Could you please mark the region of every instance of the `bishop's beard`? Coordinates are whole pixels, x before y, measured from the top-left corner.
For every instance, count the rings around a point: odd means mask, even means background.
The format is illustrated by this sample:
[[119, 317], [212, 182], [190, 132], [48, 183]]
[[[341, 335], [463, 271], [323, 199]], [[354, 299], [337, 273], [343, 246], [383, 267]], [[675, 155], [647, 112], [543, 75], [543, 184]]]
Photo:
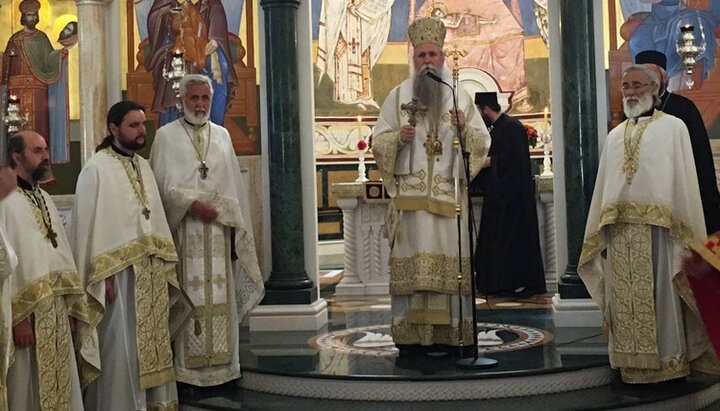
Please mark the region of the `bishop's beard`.
[[433, 66], [426, 65], [416, 72], [413, 81], [413, 95], [419, 103], [427, 107], [428, 110], [426, 116], [433, 121], [438, 121], [444, 112], [443, 99], [443, 91], [444, 85], [427, 76], [427, 72], [431, 72], [439, 77], [443, 78], [443, 70], [436, 70]]

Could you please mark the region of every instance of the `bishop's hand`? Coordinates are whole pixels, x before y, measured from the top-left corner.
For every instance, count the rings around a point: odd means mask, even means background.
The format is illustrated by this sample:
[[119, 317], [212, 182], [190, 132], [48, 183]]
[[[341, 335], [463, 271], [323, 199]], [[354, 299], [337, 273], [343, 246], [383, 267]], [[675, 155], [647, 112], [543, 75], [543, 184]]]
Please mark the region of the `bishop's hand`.
[[407, 144], [411, 143], [415, 138], [416, 130], [415, 132], [415, 127], [411, 125], [403, 125], [400, 130], [400, 136], [399, 138], [402, 143]]
[[24, 348], [35, 344], [35, 337], [33, 328], [32, 323], [29, 316], [23, 320], [15, 326], [13, 328], [13, 340], [16, 347]]
[[459, 109], [459, 110], [456, 111], [452, 109], [448, 112], [451, 116], [451, 121], [452, 125], [457, 127], [462, 130], [465, 126], [465, 116], [463, 111]]

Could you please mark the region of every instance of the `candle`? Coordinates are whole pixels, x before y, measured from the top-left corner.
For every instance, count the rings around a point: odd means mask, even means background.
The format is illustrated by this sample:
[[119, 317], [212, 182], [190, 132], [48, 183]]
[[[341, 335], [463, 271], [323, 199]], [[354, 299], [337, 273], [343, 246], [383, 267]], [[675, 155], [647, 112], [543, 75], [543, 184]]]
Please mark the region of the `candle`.
[[549, 109], [550, 108], [546, 107], [544, 109], [544, 120], [547, 124], [548, 119]]
[[183, 57], [183, 53], [182, 50], [178, 49], [175, 49], [173, 53], [173, 57]]
[[364, 139], [364, 137], [362, 133], [362, 117], [363, 116], [359, 115], [357, 117], [357, 127], [359, 141]]
[[9, 97], [9, 103], [14, 104], [19, 104], [19, 99], [16, 95], [12, 94]]

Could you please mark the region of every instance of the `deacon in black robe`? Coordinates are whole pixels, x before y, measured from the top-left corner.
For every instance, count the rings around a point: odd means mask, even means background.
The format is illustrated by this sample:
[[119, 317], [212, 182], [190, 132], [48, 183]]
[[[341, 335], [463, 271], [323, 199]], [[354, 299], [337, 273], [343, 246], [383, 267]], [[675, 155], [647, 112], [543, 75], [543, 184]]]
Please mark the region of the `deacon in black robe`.
[[[707, 132], [701, 115], [695, 104], [689, 98], [664, 90], [657, 105], [658, 109], [682, 120], [688, 129], [697, 174], [707, 233], [709, 235], [720, 230], [720, 194], [718, 189], [712, 152]], [[636, 64], [643, 64], [654, 70], [659, 77], [663, 89], [667, 83], [667, 75], [665, 71], [666, 55], [654, 50], [645, 50], [636, 56]]]
[[489, 156], [490, 164], [479, 173], [472, 183], [473, 187], [481, 190], [483, 194], [482, 214], [475, 256], [475, 268], [477, 275], [477, 287], [480, 292], [495, 295], [528, 296], [546, 293], [546, 288], [539, 239], [538, 224], [526, 129], [519, 121], [501, 112], [495, 93], [477, 93], [475, 101], [489, 127], [492, 140]]

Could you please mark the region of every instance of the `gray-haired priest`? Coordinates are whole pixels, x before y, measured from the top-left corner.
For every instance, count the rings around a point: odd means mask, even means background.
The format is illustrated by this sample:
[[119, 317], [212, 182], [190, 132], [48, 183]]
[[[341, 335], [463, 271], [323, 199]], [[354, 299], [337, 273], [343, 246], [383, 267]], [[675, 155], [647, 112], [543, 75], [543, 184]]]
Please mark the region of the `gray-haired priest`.
[[184, 77], [179, 84], [183, 111], [183, 117], [158, 129], [151, 153], [151, 162], [180, 258], [179, 281], [196, 308], [188, 326], [175, 341], [175, 367], [178, 381], [199, 386], [217, 385], [240, 377], [239, 348], [239, 324], [243, 318], [260, 300], [265, 292], [257, 260], [248, 203], [248, 193], [242, 180], [239, 165], [227, 130], [209, 121], [213, 91], [209, 78], [203, 75], [191, 74]]
[[696, 304], [680, 264], [685, 247], [706, 239], [705, 223], [691, 145], [686, 127], [680, 119], [656, 109], [654, 103], [657, 99], [660, 80], [652, 70], [642, 65], [630, 65], [624, 71], [622, 82], [623, 108], [628, 119], [610, 131], [604, 145], [587, 222], [578, 271], [590, 294], [603, 315], [603, 324], [609, 343], [610, 366], [619, 370], [623, 381], [629, 383], [652, 383], [686, 377], [692, 369], [716, 373], [719, 365], [696, 309]]

